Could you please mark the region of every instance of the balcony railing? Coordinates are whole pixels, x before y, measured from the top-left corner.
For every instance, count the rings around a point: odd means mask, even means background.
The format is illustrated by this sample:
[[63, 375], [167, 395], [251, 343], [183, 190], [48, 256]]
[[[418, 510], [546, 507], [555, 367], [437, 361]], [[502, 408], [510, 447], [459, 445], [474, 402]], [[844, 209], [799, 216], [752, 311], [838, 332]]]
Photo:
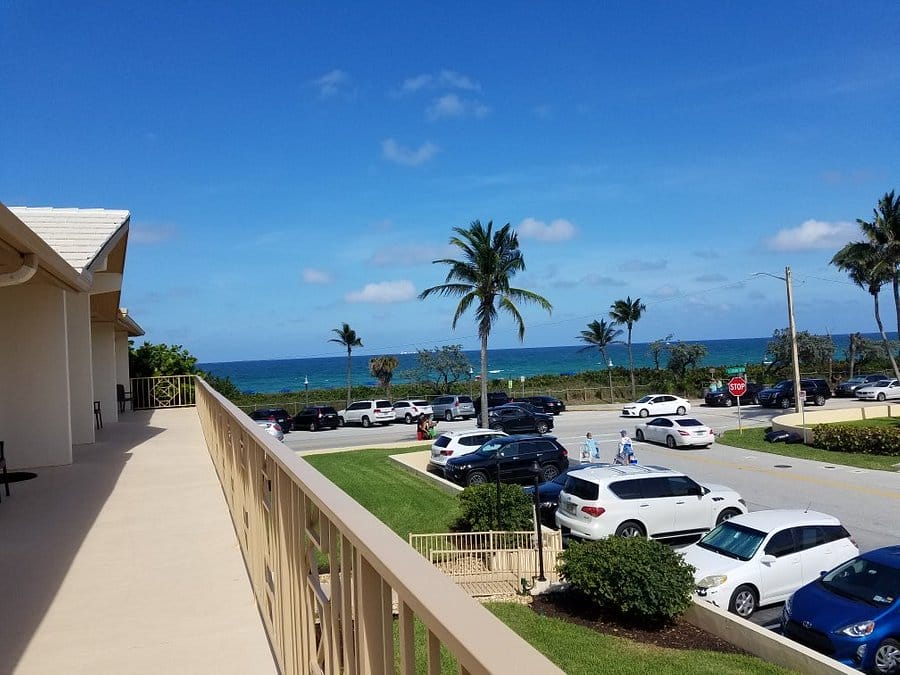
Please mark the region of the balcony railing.
[[[456, 660], [458, 673], [559, 673], [563, 672], [494, 617], [372, 515], [286, 447], [249, 421], [245, 414], [198, 378], [196, 386], [198, 411], [205, 437], [223, 488], [260, 611], [279, 667], [282, 673], [439, 673], [442, 646]], [[414, 624], [424, 624], [427, 656], [417, 663]], [[329, 580], [319, 571], [327, 566]]]
[[131, 378], [131, 388], [132, 400], [134, 409], [149, 409], [194, 406], [196, 401], [195, 392], [195, 379], [193, 375], [170, 375], [166, 376]]

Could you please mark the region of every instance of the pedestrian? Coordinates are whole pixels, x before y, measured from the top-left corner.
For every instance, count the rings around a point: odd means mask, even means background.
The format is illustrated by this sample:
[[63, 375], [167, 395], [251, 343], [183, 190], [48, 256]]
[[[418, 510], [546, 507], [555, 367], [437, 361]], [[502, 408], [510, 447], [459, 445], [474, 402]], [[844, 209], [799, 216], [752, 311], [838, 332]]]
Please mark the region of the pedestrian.
[[585, 441], [582, 442], [581, 451], [581, 462], [598, 462], [600, 459], [600, 453], [596, 442], [593, 438], [591, 432], [587, 432]]
[[620, 439], [618, 445], [618, 451], [615, 459], [615, 463], [624, 465], [631, 464], [637, 464], [637, 460], [634, 454], [632, 440], [628, 435], [626, 430], [622, 429], [620, 432]]
[[428, 428], [427, 419], [426, 415], [423, 413], [419, 415], [417, 422], [417, 440], [426, 440], [428, 437]]

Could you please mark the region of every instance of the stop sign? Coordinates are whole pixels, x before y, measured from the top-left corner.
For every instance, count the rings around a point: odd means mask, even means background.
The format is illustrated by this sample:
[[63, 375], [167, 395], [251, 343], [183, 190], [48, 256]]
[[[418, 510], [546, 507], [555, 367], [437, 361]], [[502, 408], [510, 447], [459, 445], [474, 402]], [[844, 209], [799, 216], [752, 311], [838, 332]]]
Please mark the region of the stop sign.
[[728, 385], [729, 392], [736, 397], [740, 397], [747, 393], [747, 384], [745, 379], [741, 377], [734, 377], [729, 380]]

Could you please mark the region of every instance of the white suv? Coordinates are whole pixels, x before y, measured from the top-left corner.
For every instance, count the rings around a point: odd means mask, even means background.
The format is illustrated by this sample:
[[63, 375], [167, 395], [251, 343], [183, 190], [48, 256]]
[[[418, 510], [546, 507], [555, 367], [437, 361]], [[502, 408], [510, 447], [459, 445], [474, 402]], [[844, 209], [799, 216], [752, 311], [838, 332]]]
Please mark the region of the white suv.
[[476, 451], [486, 442], [495, 438], [506, 436], [505, 431], [477, 428], [460, 431], [448, 431], [440, 434], [431, 447], [431, 455], [427, 469], [443, 475], [447, 459]]
[[700, 535], [722, 522], [747, 511], [746, 504], [737, 492], [724, 486], [699, 484], [681, 472], [657, 466], [632, 465], [592, 467], [569, 472], [565, 486], [559, 496], [559, 505], [555, 516], [556, 524], [576, 538], [599, 539], [613, 534], [621, 536], [643, 536], [661, 540]]
[[375, 423], [388, 424], [394, 421], [394, 411], [391, 402], [387, 400], [366, 400], [351, 403], [347, 408], [338, 412], [339, 420], [341, 425], [356, 423], [360, 424], [364, 427], [368, 427]]

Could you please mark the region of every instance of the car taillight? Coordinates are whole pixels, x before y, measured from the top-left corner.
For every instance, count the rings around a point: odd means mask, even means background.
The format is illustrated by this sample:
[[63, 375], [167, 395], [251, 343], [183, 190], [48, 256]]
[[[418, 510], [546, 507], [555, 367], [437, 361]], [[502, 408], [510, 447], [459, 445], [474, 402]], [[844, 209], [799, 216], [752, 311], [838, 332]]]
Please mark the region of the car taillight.
[[268, 420], [273, 422], [277, 422], [276, 418], [274, 415], [270, 415], [268, 418]]
[[568, 456], [567, 448], [566, 450], [565, 447], [562, 451], [562, 456], [565, 458], [569, 457]]
[[375, 408], [374, 411], [374, 413], [378, 414], [382, 412], [379, 408]]
[[273, 427], [278, 431], [282, 431], [282, 429], [280, 425], [277, 422], [273, 424]]
[[598, 517], [605, 513], [605, 509], [602, 507], [587, 506], [583, 506], [580, 510], [592, 517]]
[[445, 456], [450, 456], [452, 455], [452, 451], [448, 450], [442, 450], [440, 453], [440, 455]]
[[683, 430], [678, 430], [678, 433], [683, 436], [690, 436], [690, 432]]

